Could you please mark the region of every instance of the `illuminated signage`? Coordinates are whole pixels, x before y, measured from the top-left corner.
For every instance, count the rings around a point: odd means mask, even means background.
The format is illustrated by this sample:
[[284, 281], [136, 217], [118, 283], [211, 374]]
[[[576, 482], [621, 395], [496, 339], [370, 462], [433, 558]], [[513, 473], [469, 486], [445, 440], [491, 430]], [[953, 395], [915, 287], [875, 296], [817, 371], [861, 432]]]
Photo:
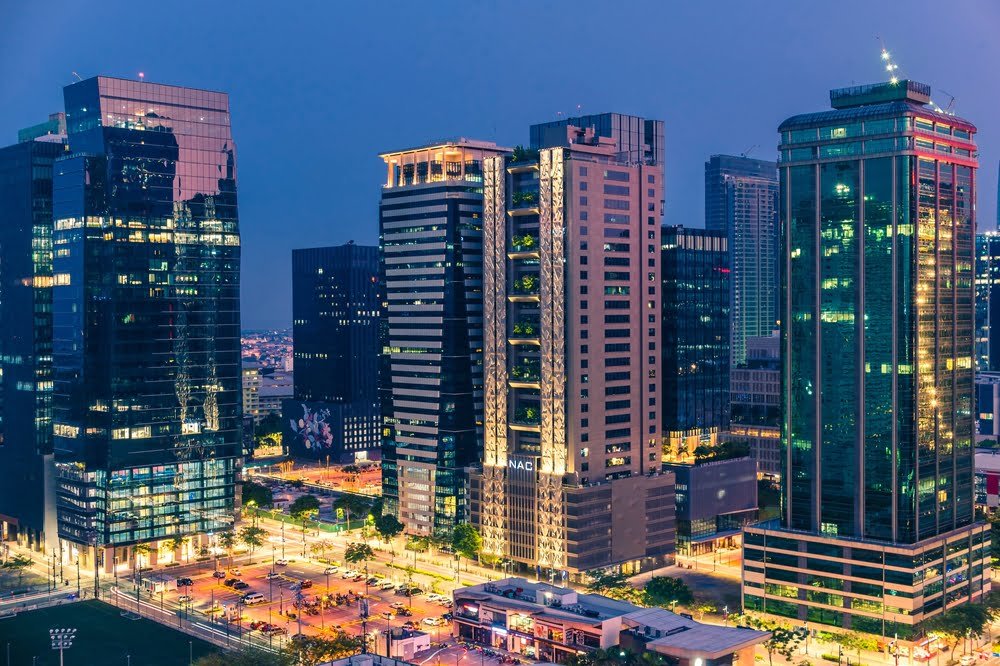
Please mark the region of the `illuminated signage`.
[[518, 470], [533, 471], [534, 467], [533, 468], [534, 462], [529, 460], [529, 461], [509, 459], [508, 464], [509, 468]]

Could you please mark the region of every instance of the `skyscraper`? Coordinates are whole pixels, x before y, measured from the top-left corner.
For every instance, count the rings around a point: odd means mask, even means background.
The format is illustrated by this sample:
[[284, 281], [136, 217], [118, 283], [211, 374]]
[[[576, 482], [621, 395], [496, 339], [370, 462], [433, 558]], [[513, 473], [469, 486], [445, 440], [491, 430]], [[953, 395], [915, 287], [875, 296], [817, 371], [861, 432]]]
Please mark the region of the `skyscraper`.
[[55, 547], [57, 537], [52, 456], [52, 227], [52, 177], [54, 160], [64, 153], [64, 135], [21, 132], [22, 142], [0, 150], [0, 248], [3, 254], [0, 264], [0, 400], [0, 467], [5, 471], [0, 486], [0, 541], [15, 540], [32, 548]]
[[388, 170], [380, 205], [380, 281], [384, 288], [381, 346], [380, 389], [383, 421], [383, 494], [385, 511], [396, 515], [410, 535], [446, 535], [458, 522], [466, 522], [466, 468], [479, 460], [482, 425], [482, 285], [483, 162], [508, 150], [490, 142], [460, 139], [382, 154]]
[[746, 337], [767, 335], [776, 327], [778, 300], [778, 188], [777, 169], [774, 162], [724, 155], [714, 155], [705, 164], [705, 203], [706, 229], [723, 233], [728, 238], [731, 272], [731, 343], [730, 350], [732, 366], [740, 366], [746, 362]]
[[530, 148], [535, 149], [543, 148], [564, 141], [567, 127], [573, 127], [584, 130], [591, 129], [596, 136], [611, 139], [615, 142], [617, 153], [616, 158], [623, 163], [663, 165], [665, 156], [664, 121], [613, 112], [563, 118], [559, 120], [536, 124], [530, 127]]
[[732, 368], [730, 378], [730, 419], [727, 437], [733, 441], [742, 441], [748, 443], [751, 455], [757, 462], [759, 473], [772, 478], [780, 477], [781, 470], [781, 400], [780, 337], [776, 331], [773, 335], [746, 338], [747, 361], [741, 366]]
[[360, 246], [351, 242], [341, 246], [294, 250], [292, 260], [294, 379], [294, 398], [283, 402], [282, 409], [287, 429], [284, 445], [295, 455], [349, 462], [377, 453], [381, 446], [381, 423], [377, 385], [379, 342], [379, 320], [378, 247]]
[[483, 535], [483, 551], [554, 580], [594, 568], [617, 565], [628, 571], [661, 565], [672, 556], [674, 541], [673, 474], [660, 472], [659, 283], [659, 245], [663, 168], [653, 157], [636, 163], [623, 155], [615, 141], [598, 135], [590, 128], [567, 126], [559, 139], [549, 132], [545, 147], [486, 160], [484, 218], [484, 466], [470, 481], [473, 516]]
[[662, 230], [660, 253], [662, 272], [662, 383], [663, 387], [662, 426], [670, 453], [683, 458], [684, 450], [693, 448], [689, 444], [711, 438], [729, 423], [730, 334], [730, 253], [724, 232], [678, 226], [665, 226]]
[[87, 544], [105, 547], [103, 564], [110, 571], [115, 559], [125, 562], [133, 545], [217, 531], [232, 526], [235, 505], [235, 474], [241, 451], [240, 288], [240, 242], [237, 208], [235, 150], [230, 130], [228, 96], [224, 93], [99, 76], [67, 86], [64, 91], [70, 155], [56, 163], [54, 214], [54, 443], [58, 472], [59, 536], [78, 547]]
[[990, 556], [988, 527], [973, 521], [973, 307], [975, 127], [968, 121], [929, 108], [930, 87], [909, 80], [830, 91], [833, 110], [791, 117], [780, 125], [784, 279], [782, 286], [782, 513], [780, 526], [747, 528], [744, 543], [744, 606], [749, 610], [906, 639], [913, 636], [915, 624], [951, 606], [978, 599], [990, 586], [982, 574]]
[[975, 295], [975, 356], [976, 370], [980, 372], [993, 372], [1000, 371], [1000, 231], [991, 230], [976, 234]]

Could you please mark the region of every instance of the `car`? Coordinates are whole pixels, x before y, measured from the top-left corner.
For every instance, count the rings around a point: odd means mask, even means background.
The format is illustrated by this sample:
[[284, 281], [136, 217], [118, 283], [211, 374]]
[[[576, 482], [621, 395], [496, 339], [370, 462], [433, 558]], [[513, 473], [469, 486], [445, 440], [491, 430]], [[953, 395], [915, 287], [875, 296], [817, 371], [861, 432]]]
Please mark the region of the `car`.
[[178, 598], [178, 602], [180, 603], [184, 603], [191, 602], [193, 598], [189, 595], [184, 594], [186, 595], [180, 595]]
[[335, 574], [339, 571], [339, 567], [335, 566], [330, 566], [325, 569], [323, 573], [326, 575], [330, 575]]
[[272, 571], [267, 573], [265, 577], [266, 577], [267, 580], [272, 580], [281, 578], [283, 575], [282, 573], [274, 571]]
[[223, 571], [219, 570], [217, 570], [212, 573], [213, 578], [221, 579], [225, 578], [227, 574]]
[[413, 630], [416, 626], [416, 624], [412, 621], [405, 621], [402, 626], [404, 629], [408, 629]]
[[193, 580], [188, 577], [177, 578], [177, 585], [180, 587], [188, 587], [193, 586]]
[[395, 582], [384, 580], [378, 584], [378, 587], [383, 590], [387, 590], [395, 587]]
[[235, 583], [234, 583], [232, 587], [237, 590], [242, 590], [249, 589], [249, 584], [241, 580]]
[[406, 607], [402, 602], [394, 602], [390, 604], [390, 607], [394, 609], [402, 609]]
[[432, 593], [427, 596], [428, 601], [433, 601], [435, 602], [442, 598], [446, 598], [444, 596], [437, 593]]
[[370, 585], [376, 585], [380, 582], [380, 578], [376, 576], [372, 576], [367, 579], [367, 583]]
[[278, 625], [273, 625], [265, 631], [266, 634], [271, 635], [283, 635], [287, 633], [287, 631], [284, 627], [276, 626]]
[[408, 593], [410, 596], [414, 596], [419, 595], [424, 593], [424, 590], [418, 587], [413, 587], [409, 588]]
[[238, 568], [233, 568], [235, 569], [230, 569], [229, 574], [232, 576], [241, 576], [242, 574], [241, 570]]
[[441, 615], [443, 621], [450, 621], [453, 619], [453, 615], [451, 612], [447, 612]]
[[408, 610], [410, 609], [404, 607], [397, 610], [397, 614], [400, 616], [410, 617], [413, 615], [411, 610]]
[[289, 560], [284, 558], [280, 558], [276, 560], [275, 561], [275, 565], [280, 566], [286, 566], [289, 564]]
[[249, 605], [253, 605], [261, 603], [265, 603], [266, 599], [262, 593], [253, 592], [244, 595], [241, 599], [244, 604]]
[[300, 585], [301, 589], [306, 589], [311, 588], [314, 584], [315, 583], [311, 580], [309, 579], [305, 579], [301, 581]]
[[365, 575], [360, 573], [358, 575], [354, 576], [352, 580], [355, 582], [360, 582], [365, 580]]
[[236, 583], [241, 582], [240, 579], [236, 578], [228, 578], [222, 583], [227, 587], [233, 587]]
[[423, 619], [423, 624], [430, 626], [438, 626], [441, 624], [441, 620], [436, 617], [428, 617]]
[[352, 578], [359, 574], [358, 573], [358, 572], [349, 569], [342, 572], [341, 577], [344, 579]]
[[453, 607], [454, 603], [451, 599], [445, 598], [437, 600], [438, 605], [440, 605], [444, 607], [449, 608]]

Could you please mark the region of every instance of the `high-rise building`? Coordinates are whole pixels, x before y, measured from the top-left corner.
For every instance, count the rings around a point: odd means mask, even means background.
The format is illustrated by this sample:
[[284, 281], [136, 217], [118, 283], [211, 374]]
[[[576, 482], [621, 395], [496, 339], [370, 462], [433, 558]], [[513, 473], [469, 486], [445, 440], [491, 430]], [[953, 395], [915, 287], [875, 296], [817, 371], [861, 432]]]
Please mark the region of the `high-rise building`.
[[50, 135], [40, 132], [20, 143], [0, 149], [0, 248], [3, 254], [0, 264], [0, 358], [0, 467], [5, 471], [0, 486], [0, 541], [14, 540], [36, 549], [55, 545], [57, 537], [51, 437], [52, 417], [52, 177], [54, 160], [64, 153], [64, 135]]
[[746, 337], [767, 335], [776, 327], [778, 300], [778, 181], [776, 164], [772, 162], [728, 155], [713, 155], [705, 164], [705, 203], [706, 229], [727, 235], [730, 258], [731, 320], [730, 353], [733, 367], [746, 362]]
[[660, 250], [662, 293], [661, 325], [662, 331], [662, 428], [665, 435], [668, 459], [685, 459], [693, 446], [714, 441], [718, 433], [727, 426], [729, 415], [730, 334], [730, 256], [727, 238], [724, 232], [678, 226], [665, 226], [662, 230]]
[[675, 532], [673, 474], [660, 472], [659, 282], [659, 246], [663, 169], [655, 159], [636, 162], [624, 157], [614, 140], [596, 135], [593, 129], [567, 126], [559, 140], [547, 133], [544, 148], [486, 159], [483, 244], [484, 334], [484, 453], [482, 470], [472, 475], [470, 486], [473, 517], [483, 536], [483, 551], [554, 580], [598, 567], [619, 566], [628, 571], [661, 565], [672, 558]]
[[380, 282], [384, 290], [381, 344], [380, 391], [383, 422], [383, 494], [385, 511], [397, 516], [409, 535], [446, 535], [458, 522], [467, 522], [466, 469], [480, 459], [482, 428], [482, 288], [483, 161], [508, 150], [490, 142], [459, 139], [381, 154], [388, 168], [380, 205]]
[[746, 338], [746, 362], [740, 366], [731, 368], [730, 385], [730, 424], [725, 437], [731, 441], [745, 442], [749, 447], [751, 456], [756, 460], [760, 474], [773, 479], [779, 477], [781, 472], [781, 403], [780, 337], [777, 331], [769, 336]]
[[[103, 563], [107, 570], [135, 554], [134, 545], [220, 531], [232, 525], [235, 507], [235, 476], [241, 453], [240, 248], [237, 207], [235, 149], [230, 130], [228, 96], [223, 93], [100, 76], [69, 85], [64, 90], [70, 154], [56, 163], [54, 178], [54, 368], [53, 429], [58, 481], [59, 534], [77, 550], [86, 543], [104, 548]], [[155, 562], [159, 554], [154, 546], [149, 558]]]
[[567, 127], [573, 127], [584, 130], [591, 129], [596, 136], [614, 140], [617, 152], [616, 158], [623, 163], [663, 165], [665, 156], [664, 121], [651, 119], [620, 113], [600, 113], [563, 118], [559, 120], [536, 124], [530, 127], [530, 148], [537, 149], [548, 147], [565, 140]]
[[379, 320], [378, 247], [362, 246], [350, 242], [341, 246], [294, 250], [292, 261], [294, 377], [294, 398], [281, 403], [287, 429], [285, 444], [294, 455], [344, 462], [377, 457], [381, 446], [381, 422], [377, 384], [379, 345]]
[[976, 234], [975, 295], [975, 356], [976, 370], [980, 372], [1000, 372], [1000, 231], [991, 230]]
[[780, 125], [783, 283], [782, 288], [782, 508], [780, 524], [745, 529], [743, 606], [748, 610], [903, 639], [914, 637], [914, 625], [955, 605], [979, 599], [989, 588], [989, 527], [973, 521], [973, 284], [976, 156], [975, 127], [968, 121], [930, 108], [930, 87], [909, 80], [830, 91], [833, 110], [791, 117]]

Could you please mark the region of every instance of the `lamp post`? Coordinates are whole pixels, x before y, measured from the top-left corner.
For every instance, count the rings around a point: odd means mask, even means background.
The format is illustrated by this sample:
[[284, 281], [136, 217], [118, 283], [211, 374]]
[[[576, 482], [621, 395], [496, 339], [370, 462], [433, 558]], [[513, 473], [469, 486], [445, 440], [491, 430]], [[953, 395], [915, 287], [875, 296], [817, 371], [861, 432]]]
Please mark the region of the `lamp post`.
[[59, 650], [60, 660], [60, 666], [63, 666], [63, 654], [65, 649], [70, 649], [77, 630], [74, 628], [61, 628], [57, 629], [49, 629], [52, 650]]
[[79, 555], [76, 559], [77, 579], [77, 596], [79, 597], [81, 594], [80, 568], [80, 559]]

